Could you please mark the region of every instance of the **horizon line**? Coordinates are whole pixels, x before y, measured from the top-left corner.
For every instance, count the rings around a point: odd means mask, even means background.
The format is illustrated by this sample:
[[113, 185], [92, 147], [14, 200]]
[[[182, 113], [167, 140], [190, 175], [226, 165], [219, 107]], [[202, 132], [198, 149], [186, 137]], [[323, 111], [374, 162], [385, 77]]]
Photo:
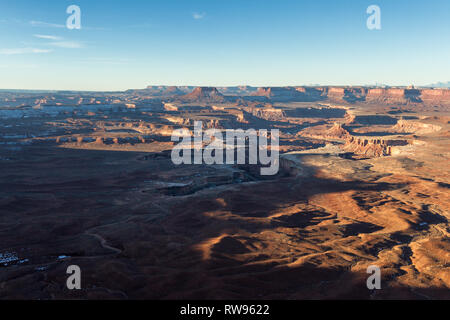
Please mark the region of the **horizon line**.
[[0, 88], [0, 91], [6, 92], [9, 91], [20, 91], [61, 92], [65, 91], [80, 92], [125, 92], [131, 90], [144, 90], [150, 87], [172, 87], [213, 88], [231, 88], [238, 87], [267, 88], [287, 88], [310, 87], [312, 88], [317, 87], [353, 88], [381, 88], [385, 87], [392, 88], [418, 88], [449, 89], [450, 82], [445, 82], [439, 81], [433, 84], [441, 83], [449, 85], [446, 87], [441, 87], [430, 85], [394, 85], [382, 84], [378, 85], [376, 84], [354, 85], [325, 85], [319, 84], [297, 85], [276, 85], [258, 86], [241, 84], [239, 85], [225, 85], [227, 86], [219, 85], [178, 85], [156, 84], [151, 84], [141, 88], [134, 88], [111, 90], [73, 89], [41, 89], [33, 88], [35, 89], [13, 88]]

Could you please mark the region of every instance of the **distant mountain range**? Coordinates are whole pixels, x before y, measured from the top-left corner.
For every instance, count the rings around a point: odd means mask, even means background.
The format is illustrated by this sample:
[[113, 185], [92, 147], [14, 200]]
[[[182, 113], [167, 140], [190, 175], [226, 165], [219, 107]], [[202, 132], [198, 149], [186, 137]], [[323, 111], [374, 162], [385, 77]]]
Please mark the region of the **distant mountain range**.
[[180, 87], [170, 89], [163, 87], [143, 89], [148, 94], [159, 95], [159, 97], [171, 102], [194, 103], [194, 102], [211, 103], [220, 103], [231, 102], [235, 103], [254, 102], [309, 102], [328, 101], [353, 103], [360, 102], [391, 104], [400, 104], [419, 103], [430, 104], [443, 102], [450, 103], [450, 90], [445, 88], [425, 88], [417, 89], [413, 87], [403, 88], [331, 87], [327, 86], [319, 87], [305, 87], [262, 87], [258, 89], [251, 87], [232, 87], [228, 88], [202, 87], [194, 88], [192, 92], [188, 93], [183, 93], [191, 88], [184, 88], [180, 89]]
[[[21, 93], [54, 93], [63, 94], [96, 93], [100, 92], [105, 93], [120, 93], [133, 94], [143, 96], [163, 97], [174, 96], [182, 96], [190, 93], [198, 87], [196, 86], [178, 86], [156, 85], [152, 85], [142, 89], [131, 89], [124, 91], [97, 91], [75, 90], [38, 90], [16, 89], [0, 89], [0, 92]], [[257, 92], [268, 88], [285, 88], [330, 88], [334, 87], [345, 88], [409, 88], [412, 86], [391, 86], [379, 83], [369, 84], [359, 86], [339, 86], [312, 84], [304, 86], [266, 87], [255, 87], [246, 85], [222, 87], [216, 87], [218, 92], [227, 96], [239, 96], [258, 95]], [[450, 81], [445, 82], [438, 82], [431, 84], [422, 86], [418, 86], [418, 88], [437, 88], [450, 89]]]
[[[198, 87], [194, 86], [168, 86], [162, 85], [156, 86], [152, 85], [147, 87], [144, 89], [130, 89], [125, 92], [138, 95], [148, 95], [157, 97], [180, 96], [190, 94]], [[243, 86], [217, 87], [218, 93], [224, 94], [230, 96], [239, 96], [248, 95], [257, 91], [259, 89], [256, 87], [247, 86], [243, 85]], [[208, 87], [200, 87], [205, 89]]]
[[428, 85], [424, 87], [443, 88], [450, 88], [450, 81], [446, 81], [448, 82], [439, 82], [429, 85]]

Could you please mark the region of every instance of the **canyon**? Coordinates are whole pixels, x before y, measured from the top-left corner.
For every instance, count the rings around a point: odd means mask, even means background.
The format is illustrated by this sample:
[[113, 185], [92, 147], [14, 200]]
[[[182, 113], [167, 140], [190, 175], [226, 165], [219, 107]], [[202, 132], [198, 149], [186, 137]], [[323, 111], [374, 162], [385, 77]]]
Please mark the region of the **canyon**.
[[[450, 299], [449, 187], [450, 183], [450, 90], [439, 88], [334, 87], [325, 86], [267, 87], [236, 86], [232, 87], [151, 86], [120, 92], [0, 92], [0, 299], [386, 299]], [[200, 165], [175, 165], [170, 157], [174, 144], [170, 137], [176, 129], [194, 130], [195, 121], [201, 121], [204, 129], [213, 128], [223, 132], [228, 129], [280, 130], [280, 171], [274, 176], [261, 176], [260, 165], [243, 164]], [[69, 265], [79, 265], [83, 273], [82, 290], [72, 291], [66, 289], [66, 270]], [[382, 290], [368, 290], [366, 268], [375, 264], [381, 268]]]

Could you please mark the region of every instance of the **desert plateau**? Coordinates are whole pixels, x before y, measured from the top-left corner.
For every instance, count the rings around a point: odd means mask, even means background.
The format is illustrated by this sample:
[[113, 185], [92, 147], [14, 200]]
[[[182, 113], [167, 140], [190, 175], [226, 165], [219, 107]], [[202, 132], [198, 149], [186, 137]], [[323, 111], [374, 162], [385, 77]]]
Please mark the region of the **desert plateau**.
[[[316, 299], [450, 299], [450, 90], [443, 88], [326, 86], [278, 87], [237, 87], [150, 86], [144, 89], [110, 92], [48, 91], [0, 91], [0, 299], [184, 299], [281, 300]], [[261, 176], [258, 164], [176, 165], [171, 161], [172, 131], [182, 128], [191, 130], [199, 120], [205, 129], [279, 129], [280, 172], [272, 176]], [[69, 291], [66, 287], [66, 268], [77, 264], [82, 270], [82, 290]], [[366, 285], [367, 269], [371, 264], [381, 268], [381, 290], [369, 290]]]

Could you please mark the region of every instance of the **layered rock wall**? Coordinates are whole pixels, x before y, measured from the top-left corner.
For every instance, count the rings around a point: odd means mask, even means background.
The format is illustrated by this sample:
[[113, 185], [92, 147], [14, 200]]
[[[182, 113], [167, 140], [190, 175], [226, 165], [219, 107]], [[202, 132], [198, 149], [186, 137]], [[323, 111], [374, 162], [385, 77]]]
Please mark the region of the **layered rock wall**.
[[409, 144], [407, 140], [392, 140], [378, 139], [360, 138], [349, 136], [343, 148], [345, 151], [352, 152], [356, 154], [365, 156], [370, 157], [377, 157], [388, 156], [392, 154], [392, 147], [397, 146], [404, 146]]
[[296, 101], [303, 102], [329, 100], [343, 102], [365, 102], [372, 103], [395, 104], [421, 103], [425, 104], [450, 105], [450, 89], [425, 89], [403, 88], [381, 88], [359, 87], [265, 87], [260, 89], [252, 95], [264, 97], [276, 101]]

